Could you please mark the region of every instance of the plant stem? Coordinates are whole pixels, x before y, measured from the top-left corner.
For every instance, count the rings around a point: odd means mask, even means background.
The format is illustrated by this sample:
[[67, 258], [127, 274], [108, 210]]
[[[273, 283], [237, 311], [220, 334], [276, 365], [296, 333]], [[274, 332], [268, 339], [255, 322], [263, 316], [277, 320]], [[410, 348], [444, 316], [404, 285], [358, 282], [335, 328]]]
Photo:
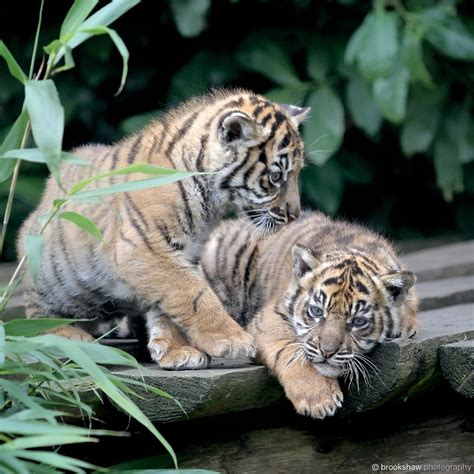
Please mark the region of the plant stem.
[[[0, 255], [2, 255], [6, 234], [7, 229], [11, 214], [17, 181], [19, 174], [21, 164], [21, 160], [18, 159], [16, 162], [10, 185], [9, 193], [4, 215], [2, 230], [0, 240]], [[20, 147], [21, 149], [25, 147], [29, 139], [31, 130], [31, 124], [29, 120], [28, 122], [23, 135], [22, 140]]]

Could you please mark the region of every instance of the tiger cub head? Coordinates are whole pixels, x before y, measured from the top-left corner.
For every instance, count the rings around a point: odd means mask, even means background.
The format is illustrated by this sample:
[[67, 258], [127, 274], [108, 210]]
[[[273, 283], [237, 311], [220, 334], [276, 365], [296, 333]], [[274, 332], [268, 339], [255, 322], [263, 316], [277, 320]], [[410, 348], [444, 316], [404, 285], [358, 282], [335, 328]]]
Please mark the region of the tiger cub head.
[[292, 250], [294, 277], [284, 301], [292, 325], [302, 347], [305, 358], [310, 361], [321, 374], [330, 377], [348, 374], [365, 358], [363, 354], [369, 352], [380, 342], [399, 335], [401, 317], [404, 305], [416, 280], [413, 273], [402, 270], [394, 271], [381, 267], [368, 256], [359, 252], [349, 253], [342, 252], [324, 256], [324, 262], [309, 249], [297, 243]]
[[272, 233], [282, 226], [296, 219], [301, 212], [298, 185], [298, 177], [304, 161], [304, 146], [298, 127], [308, 114], [311, 109], [273, 103], [259, 96], [251, 95], [239, 108], [224, 111], [216, 122], [216, 137], [213, 156], [219, 157], [218, 174], [218, 188], [225, 201], [231, 202], [234, 208], [246, 216], [263, 235]]

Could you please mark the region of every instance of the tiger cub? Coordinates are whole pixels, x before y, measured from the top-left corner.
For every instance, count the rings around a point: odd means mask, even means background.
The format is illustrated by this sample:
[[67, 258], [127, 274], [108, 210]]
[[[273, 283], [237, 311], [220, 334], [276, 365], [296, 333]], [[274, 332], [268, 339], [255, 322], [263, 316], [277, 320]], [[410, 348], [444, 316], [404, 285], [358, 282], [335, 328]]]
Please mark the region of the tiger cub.
[[[241, 90], [215, 92], [187, 102], [132, 136], [110, 146], [91, 145], [76, 149], [73, 153], [92, 162], [94, 169], [66, 163], [60, 171], [64, 189], [91, 175], [110, 171], [137, 163], [149, 163], [154, 165], [204, 173], [194, 177], [158, 188], [115, 194], [98, 204], [70, 202], [65, 209], [84, 214], [97, 223], [103, 235], [103, 241], [97, 241], [77, 227], [60, 219], [53, 220], [45, 232], [44, 252], [37, 284], [28, 280], [25, 295], [27, 317], [43, 316], [96, 319], [98, 327], [108, 320], [119, 320], [123, 315], [145, 317], [149, 336], [148, 346], [152, 359], [165, 368], [201, 368], [207, 366], [210, 356], [252, 356], [255, 352], [253, 337], [232, 320], [199, 271], [197, 264], [205, 239], [230, 207], [246, 213], [254, 228], [272, 231], [297, 218], [301, 212], [297, 182], [303, 159], [303, 142], [297, 128], [310, 109], [273, 103], [258, 95]], [[39, 232], [38, 218], [48, 212], [53, 199], [62, 197], [62, 193], [54, 179], [49, 179], [41, 203], [23, 225], [18, 243], [20, 257], [24, 254], [24, 234]], [[113, 176], [89, 186], [92, 188], [147, 177]], [[68, 337], [90, 338], [78, 322], [74, 328], [61, 331]]]
[[341, 221], [335, 221], [318, 212], [306, 212], [297, 220], [266, 239], [259, 238], [250, 226], [240, 220], [225, 222], [214, 232], [206, 246], [202, 259], [202, 271], [229, 313], [255, 337], [259, 359], [277, 376], [298, 413], [317, 418], [333, 415], [338, 407], [342, 407], [343, 397], [337, 379], [342, 374], [355, 374], [361, 361], [377, 344], [396, 337], [412, 337], [417, 331], [416, 311], [417, 301], [413, 286], [416, 279], [412, 273], [404, 269], [392, 247], [384, 238], [361, 226]]

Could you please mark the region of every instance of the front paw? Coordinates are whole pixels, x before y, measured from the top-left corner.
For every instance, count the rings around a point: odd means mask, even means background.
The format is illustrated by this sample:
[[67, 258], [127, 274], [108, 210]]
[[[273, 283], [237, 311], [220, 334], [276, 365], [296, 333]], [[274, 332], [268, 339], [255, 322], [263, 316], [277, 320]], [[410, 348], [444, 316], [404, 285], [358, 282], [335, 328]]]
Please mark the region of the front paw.
[[402, 320], [400, 329], [401, 333], [400, 336], [403, 338], [411, 338], [415, 336], [417, 334], [418, 330], [418, 321], [415, 316], [409, 316], [411, 317], [407, 317]]
[[94, 337], [86, 331], [81, 328], [74, 326], [69, 325], [65, 325], [54, 329], [48, 330], [47, 333], [61, 336], [72, 340], [76, 340], [84, 342], [94, 342]]
[[253, 336], [241, 328], [237, 325], [233, 328], [226, 328], [222, 331], [217, 333], [207, 332], [206, 331], [196, 334], [190, 336], [191, 341], [200, 349], [210, 355], [216, 357], [226, 357], [234, 359], [245, 358], [254, 358], [256, 355], [256, 349]]
[[338, 408], [342, 407], [343, 395], [339, 387], [337, 380], [319, 376], [293, 381], [290, 385], [285, 385], [285, 391], [287, 396], [293, 404], [298, 414], [318, 419], [323, 419], [327, 416], [333, 416]]
[[208, 355], [191, 346], [186, 345], [182, 346], [174, 346], [170, 341], [155, 339], [151, 339], [148, 344], [148, 348], [152, 359], [163, 369], [176, 370], [184, 370], [188, 369], [192, 370], [205, 368], [209, 366], [210, 360]]

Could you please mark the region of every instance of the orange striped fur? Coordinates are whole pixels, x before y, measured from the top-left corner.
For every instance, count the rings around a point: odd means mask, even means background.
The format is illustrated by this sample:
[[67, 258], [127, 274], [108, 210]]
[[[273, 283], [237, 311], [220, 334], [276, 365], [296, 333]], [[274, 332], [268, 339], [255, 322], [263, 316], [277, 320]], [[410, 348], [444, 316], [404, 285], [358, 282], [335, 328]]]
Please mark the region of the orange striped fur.
[[374, 368], [366, 356], [377, 344], [396, 337], [412, 337], [417, 331], [416, 309], [418, 301], [414, 291], [415, 275], [404, 269], [391, 245], [381, 236], [361, 226], [331, 219], [317, 212], [303, 214], [298, 220], [265, 239], [261, 238], [242, 220], [223, 222], [212, 235], [203, 253], [202, 266], [204, 274], [230, 314], [255, 337], [259, 359], [276, 374], [298, 413], [318, 418], [333, 415], [344, 399], [336, 377], [343, 375], [355, 380], [358, 386], [359, 377], [365, 379]]
[[[247, 91], [216, 91], [187, 102], [132, 136], [110, 146], [90, 145], [74, 150], [74, 154], [91, 161], [95, 169], [65, 163], [61, 171], [61, 180], [66, 189], [76, 182], [93, 174], [110, 171], [136, 163], [148, 163], [159, 166], [210, 173], [158, 188], [134, 192], [116, 194], [103, 199], [101, 203], [68, 203], [65, 209], [82, 213], [97, 223], [103, 234], [103, 242], [99, 242], [69, 222], [55, 219], [45, 231], [44, 253], [37, 285], [28, 280], [25, 295], [28, 318], [42, 315], [78, 318], [94, 318], [93, 322], [81, 326], [92, 332], [101, 334], [103, 322], [120, 321], [124, 315], [145, 319], [148, 331], [148, 346], [153, 359], [165, 368], [199, 368], [208, 365], [208, 355], [237, 357], [255, 354], [253, 338], [231, 318], [198, 270], [197, 264], [203, 243], [228, 208], [245, 213], [257, 232], [270, 233], [298, 217], [300, 210], [297, 182], [303, 159], [303, 143], [297, 128], [310, 109], [279, 105]], [[19, 256], [23, 255], [23, 234], [39, 232], [38, 217], [48, 212], [53, 199], [61, 197], [62, 193], [55, 181], [49, 178], [44, 195], [38, 207], [23, 225], [18, 242]], [[142, 176], [112, 176], [90, 187], [146, 178]]]

